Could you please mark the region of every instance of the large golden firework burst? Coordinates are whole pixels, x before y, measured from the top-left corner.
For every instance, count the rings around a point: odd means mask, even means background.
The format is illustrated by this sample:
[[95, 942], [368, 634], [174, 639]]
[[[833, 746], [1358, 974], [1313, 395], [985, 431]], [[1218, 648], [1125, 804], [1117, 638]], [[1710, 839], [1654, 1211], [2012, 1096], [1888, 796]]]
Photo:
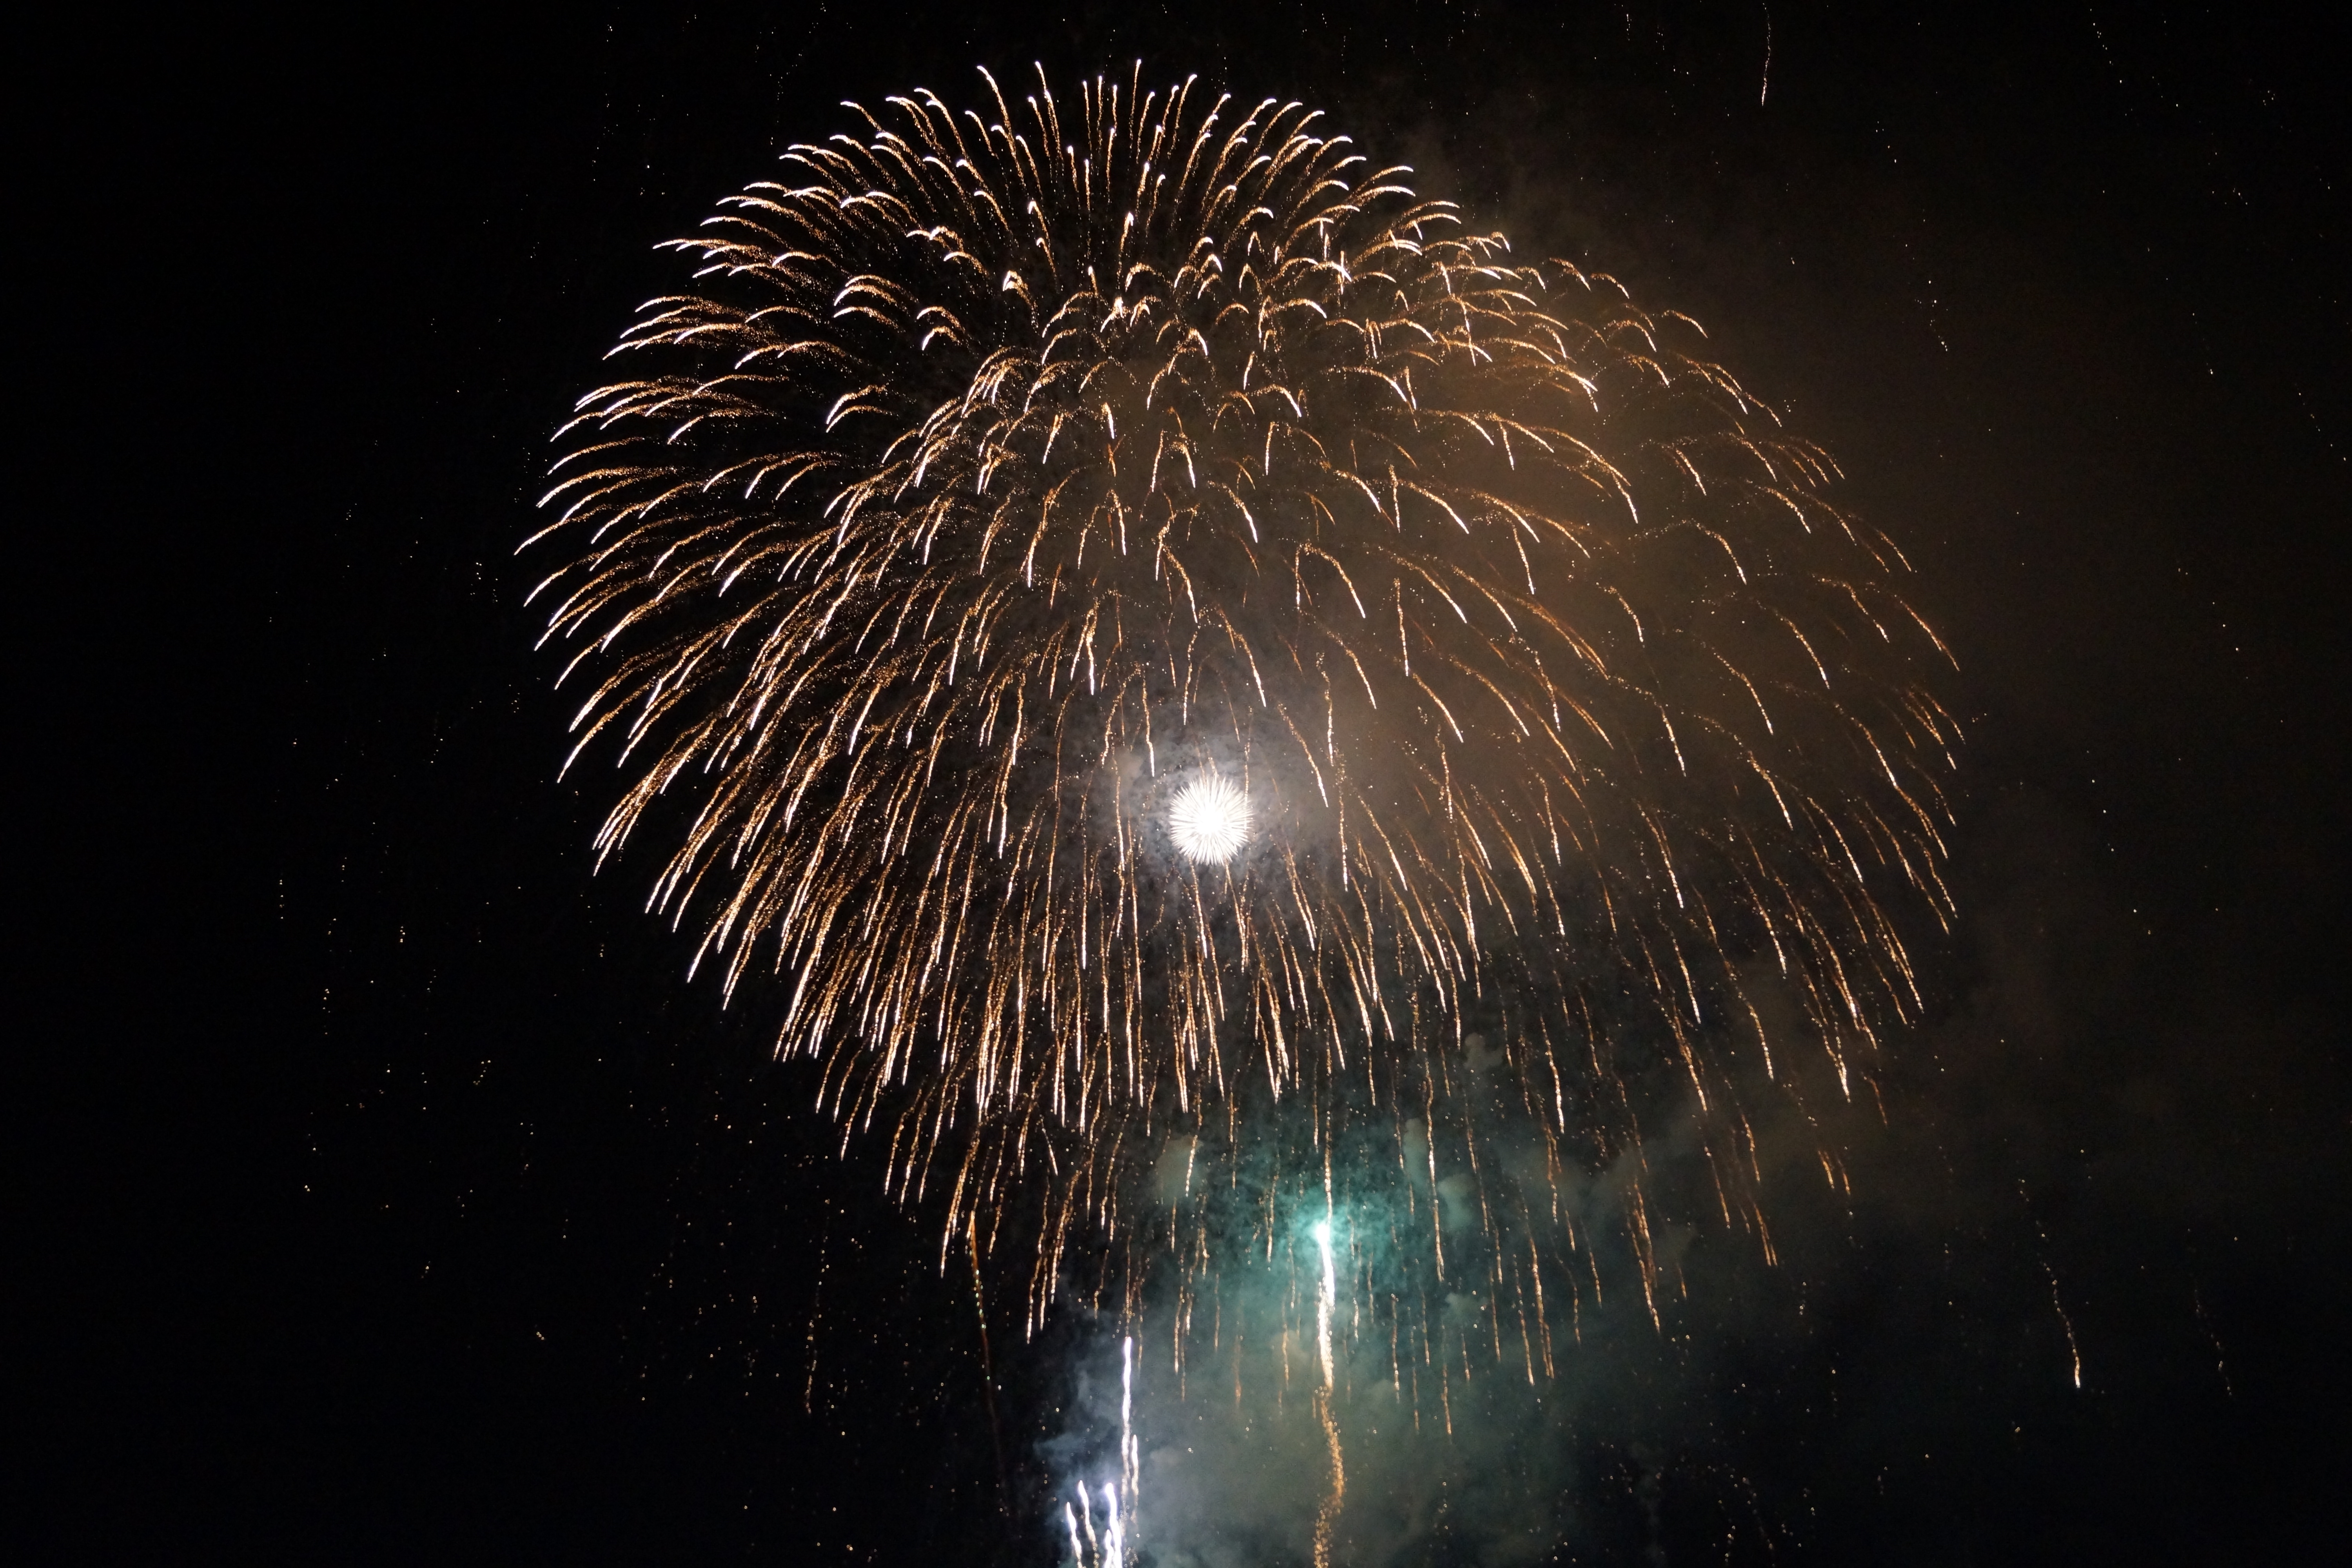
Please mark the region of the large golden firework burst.
[[882, 1124], [902, 1190], [945, 1192], [948, 1235], [983, 1237], [1017, 1194], [1039, 1194], [1040, 1285], [1076, 1229], [1119, 1226], [1123, 1171], [1274, 1100], [1304, 1109], [1320, 1140], [1339, 1118], [1434, 1128], [1462, 1061], [1496, 1053], [1547, 1147], [1598, 1160], [1622, 1143], [1623, 1052], [1673, 1064], [1696, 1106], [1737, 1129], [1733, 1068], [1809, 1047], [1847, 1075], [1918, 1001], [1888, 893], [1944, 911], [1940, 788], [1956, 728], [1919, 678], [1941, 650], [1888, 582], [1906, 568], [1891, 544], [1822, 499], [1831, 463], [1703, 358], [1696, 322], [1638, 310], [1611, 278], [1520, 258], [1297, 105], [1139, 88], [1087, 85], [1069, 116], [1048, 90], [960, 112], [921, 90], [824, 144], [800, 145], [677, 248], [700, 261], [688, 289], [649, 301], [614, 354], [631, 373], [582, 399], [545, 504], [563, 562], [536, 590], [581, 681], [577, 755], [602, 745], [623, 770], [600, 854], [650, 838], [664, 857], [650, 902], [693, 932], [730, 994], [757, 974], [783, 1052], [823, 1063], [823, 1102], [850, 1129]]

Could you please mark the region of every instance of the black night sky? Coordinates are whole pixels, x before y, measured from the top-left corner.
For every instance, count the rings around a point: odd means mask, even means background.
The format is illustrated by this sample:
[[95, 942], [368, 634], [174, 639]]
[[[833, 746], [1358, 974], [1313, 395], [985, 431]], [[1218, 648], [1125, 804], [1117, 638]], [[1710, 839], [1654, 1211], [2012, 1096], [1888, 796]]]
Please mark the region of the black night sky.
[[[761, 1021], [683, 976], [690, 943], [641, 913], [642, 873], [588, 874], [602, 798], [554, 782], [564, 721], [516, 560], [555, 424], [666, 264], [652, 250], [845, 110], [921, 83], [960, 101], [974, 67], [1184, 76], [1311, 103], [1535, 254], [1576, 258], [1706, 322], [1722, 360], [1843, 462], [1847, 500], [1902, 542], [1963, 676], [1958, 932], [1929, 962], [1930, 1021], [1899, 1044], [1885, 1122], [1855, 1142], [1853, 1200], [1793, 1199], [1772, 1269], [1731, 1234], [1688, 1238], [1688, 1299], [1593, 1380], [1543, 1562], [1891, 1563], [2315, 1562], [2336, 1556], [2352, 1473], [2352, 1053], [2347, 1053], [2346, 542], [2352, 518], [2352, 312], [2345, 31], [2231, 6], [1898, 6], [1806, 3], [902, 6], [824, 5], [583, 7], [532, 20], [480, 8], [88, 21], [48, 58], [55, 107], [27, 127], [30, 378], [17, 763], [45, 789], [14, 940], [33, 1003], [8, 1051], [9, 1553], [15, 1561], [1050, 1563], [1034, 1502], [1067, 1328], [999, 1350], [995, 1438], [967, 1275], [940, 1274], [931, 1229], [881, 1200], [873, 1156], [809, 1112], [811, 1078], [766, 1060]], [[1500, 1561], [1440, 1531], [1421, 1562]]]

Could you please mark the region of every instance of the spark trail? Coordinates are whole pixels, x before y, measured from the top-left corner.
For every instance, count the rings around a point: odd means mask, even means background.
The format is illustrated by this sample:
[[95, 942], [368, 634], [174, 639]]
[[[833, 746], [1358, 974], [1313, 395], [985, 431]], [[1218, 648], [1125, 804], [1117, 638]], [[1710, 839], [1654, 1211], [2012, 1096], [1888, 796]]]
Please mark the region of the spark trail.
[[1314, 1552], [1315, 1568], [1329, 1568], [1333, 1526], [1345, 1497], [1344, 1459], [1334, 1411], [1334, 1372], [1332, 1341], [1332, 1319], [1337, 1293], [1332, 1252], [1332, 1217], [1327, 1194], [1326, 1215], [1315, 1226], [1322, 1274], [1317, 1300], [1317, 1334], [1321, 1379], [1315, 1394], [1316, 1415], [1327, 1443], [1329, 1463], [1329, 1484], [1316, 1520]]
[[[1140, 1496], [1140, 1454], [1133, 1430], [1135, 1357], [1135, 1341], [1130, 1335], [1121, 1342], [1121, 1394], [1118, 1480], [1100, 1483], [1095, 1498], [1090, 1498], [1083, 1479], [1073, 1484], [1076, 1508], [1065, 1501], [1062, 1510], [1074, 1562], [1079, 1568], [1123, 1568], [1132, 1552], [1129, 1533], [1138, 1513]], [[1097, 1532], [1093, 1510], [1097, 1497], [1104, 1513], [1104, 1527]]]

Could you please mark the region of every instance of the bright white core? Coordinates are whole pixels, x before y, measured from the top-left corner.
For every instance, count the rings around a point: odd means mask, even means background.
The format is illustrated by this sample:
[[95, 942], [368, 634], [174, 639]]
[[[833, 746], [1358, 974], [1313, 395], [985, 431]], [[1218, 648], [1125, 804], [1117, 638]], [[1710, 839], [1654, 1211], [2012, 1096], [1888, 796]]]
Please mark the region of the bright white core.
[[1170, 809], [1170, 830], [1179, 850], [1192, 861], [1219, 864], [1228, 861], [1244, 843], [1250, 826], [1247, 797], [1233, 784], [1211, 774], [1186, 784], [1178, 793]]

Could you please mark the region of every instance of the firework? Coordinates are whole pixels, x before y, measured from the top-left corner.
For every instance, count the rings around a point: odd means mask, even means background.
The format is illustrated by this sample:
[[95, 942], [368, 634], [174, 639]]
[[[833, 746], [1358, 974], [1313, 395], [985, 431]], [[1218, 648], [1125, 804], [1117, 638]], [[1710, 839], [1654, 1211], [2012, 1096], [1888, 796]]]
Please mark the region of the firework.
[[1317, 1296], [1317, 1337], [1320, 1378], [1314, 1394], [1316, 1415], [1326, 1440], [1329, 1462], [1329, 1487], [1318, 1511], [1314, 1539], [1315, 1568], [1329, 1568], [1332, 1525], [1345, 1497], [1344, 1459], [1332, 1403], [1335, 1383], [1331, 1320], [1338, 1300], [1333, 1255], [1333, 1219], [1327, 1198], [1327, 1214], [1312, 1229], [1321, 1267]]
[[1220, 865], [1229, 861], [1246, 841], [1249, 813], [1246, 797], [1239, 788], [1213, 773], [1190, 783], [1175, 794], [1168, 811], [1168, 831], [1177, 849], [1189, 859]]
[[[1135, 1342], [1131, 1336], [1123, 1340], [1121, 1349], [1121, 1391], [1118, 1481], [1101, 1483], [1092, 1496], [1083, 1479], [1072, 1486], [1076, 1506], [1064, 1502], [1061, 1514], [1068, 1536], [1072, 1562], [1081, 1568], [1123, 1568], [1129, 1558], [1129, 1534], [1139, 1491], [1139, 1451], [1133, 1431]], [[1097, 1532], [1094, 1511], [1098, 1499], [1104, 1519], [1103, 1528]]]
[[[1919, 1000], [1891, 901], [1944, 913], [1941, 784], [1957, 732], [1924, 679], [1942, 649], [1890, 584], [1908, 569], [1892, 544], [1823, 498], [1834, 468], [1703, 354], [1696, 321], [1638, 309], [1612, 278], [1517, 254], [1297, 104], [1142, 89], [1140, 72], [1058, 101], [1046, 82], [960, 110], [920, 89], [823, 143], [800, 144], [676, 249], [692, 281], [646, 305], [564, 431], [539, 546], [562, 558], [535, 593], [579, 698], [573, 760], [596, 752], [621, 781], [597, 853], [653, 852], [650, 904], [696, 940], [695, 962], [773, 1013], [778, 1052], [821, 1064], [820, 1102], [845, 1128], [887, 1138], [893, 1187], [936, 1202], [978, 1256], [1021, 1234], [1033, 1323], [1084, 1238], [1141, 1235], [1143, 1173], [1245, 1142], [1245, 1125], [1297, 1128], [1294, 1177], [1318, 1163], [1327, 1384], [1334, 1149], [1394, 1172], [1446, 1270], [1439, 1166], [1506, 1112], [1532, 1186], [1614, 1161], [1636, 1138], [1634, 1079], [1662, 1065], [1712, 1128], [1727, 1215], [1750, 1202], [1741, 1083], [1816, 1058], [1846, 1085]], [[1544, 1260], [1494, 1239], [1479, 1267], [1542, 1303]], [[1491, 1159], [1474, 1196], [1489, 1237], [1538, 1226], [1540, 1201], [1498, 1221]], [[1638, 1192], [1629, 1228], [1650, 1277]]]

